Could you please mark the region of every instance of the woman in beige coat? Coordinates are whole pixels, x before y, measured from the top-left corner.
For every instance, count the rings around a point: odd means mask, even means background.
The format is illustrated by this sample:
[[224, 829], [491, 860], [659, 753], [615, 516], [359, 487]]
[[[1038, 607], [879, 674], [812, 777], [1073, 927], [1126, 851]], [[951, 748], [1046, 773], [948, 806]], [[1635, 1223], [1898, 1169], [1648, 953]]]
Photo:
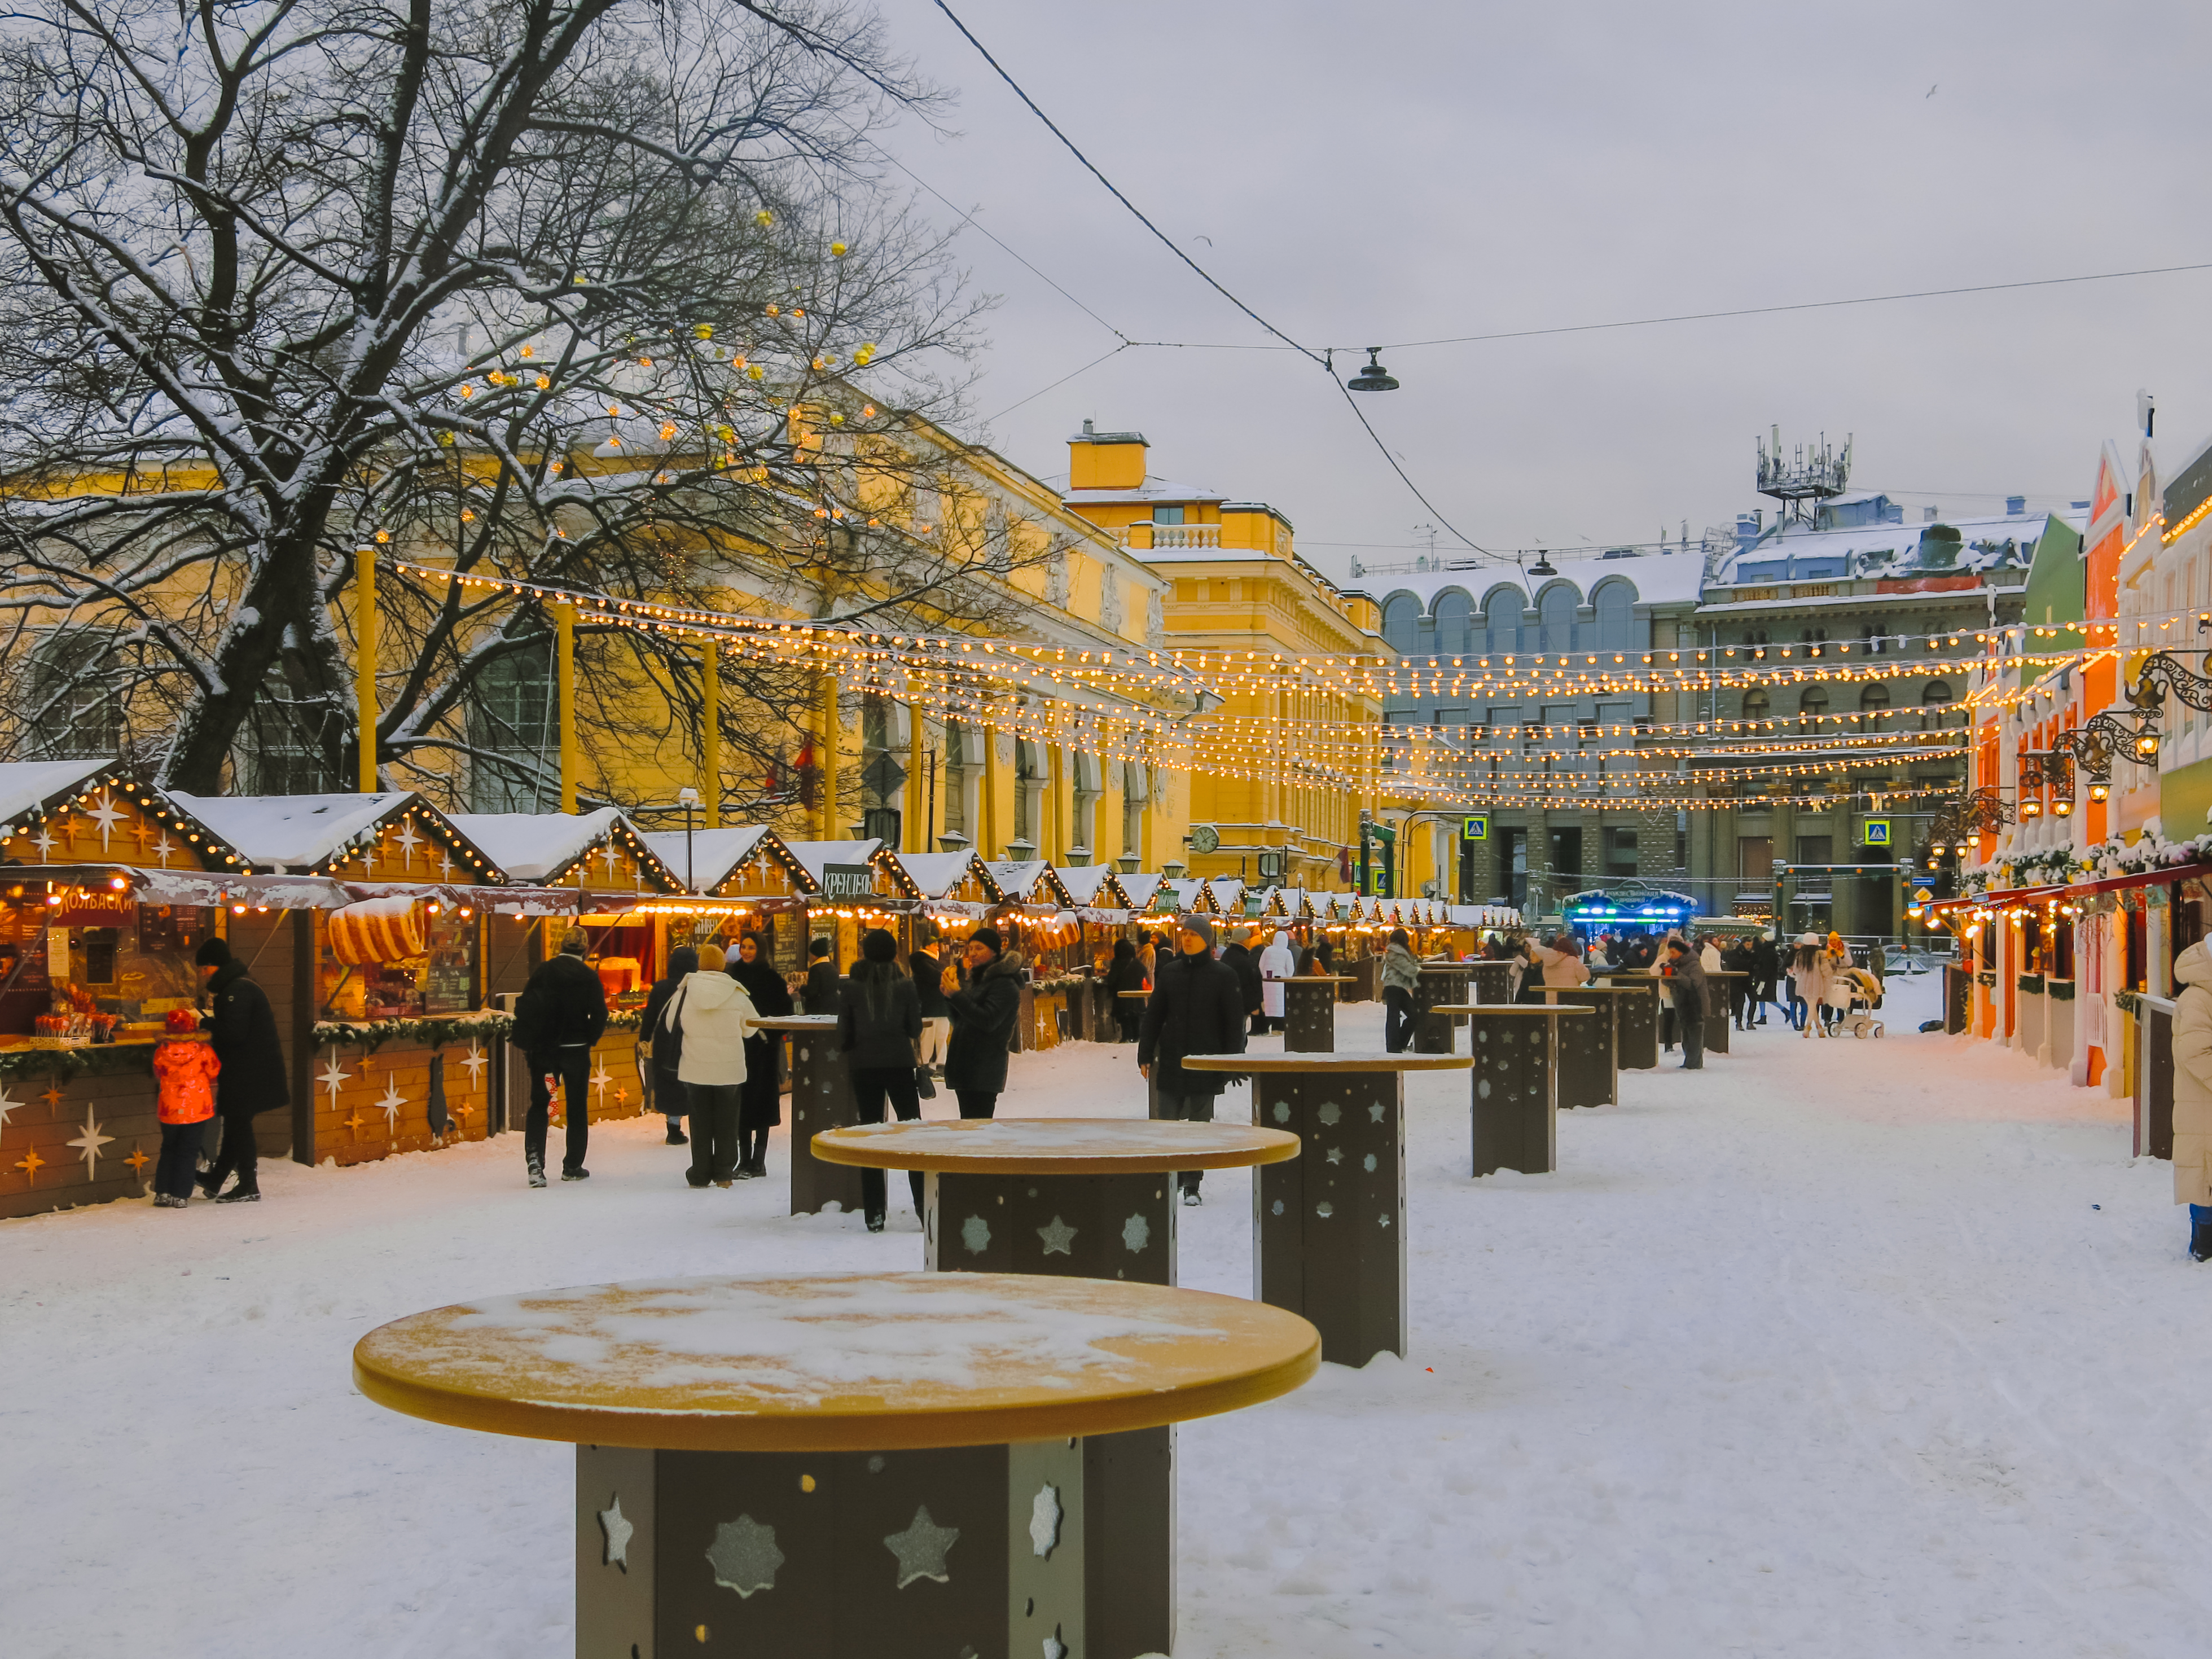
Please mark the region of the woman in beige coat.
[[2212, 1259], [2212, 954], [2202, 940], [2183, 950], [2174, 963], [2174, 976], [2179, 986], [2172, 1023], [2172, 1109], [2175, 1202], [2191, 1206], [2192, 1258], [2200, 1261]]
[[1805, 1024], [1799, 1032], [1802, 1037], [1828, 1036], [1829, 1006], [1836, 983], [1833, 961], [1817, 935], [1809, 932], [1800, 938], [1788, 969], [1795, 984], [1796, 995], [1808, 1006]]

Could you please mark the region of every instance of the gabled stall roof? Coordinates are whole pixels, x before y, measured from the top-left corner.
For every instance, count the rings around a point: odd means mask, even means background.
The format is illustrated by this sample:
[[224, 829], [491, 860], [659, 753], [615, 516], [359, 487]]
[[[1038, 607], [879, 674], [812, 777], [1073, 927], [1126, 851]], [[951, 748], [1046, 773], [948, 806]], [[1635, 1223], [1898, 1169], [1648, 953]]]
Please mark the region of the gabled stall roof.
[[988, 866], [973, 851], [894, 853], [885, 849], [882, 856], [914, 890], [914, 896], [925, 899], [945, 899], [965, 880], [972, 877], [981, 884], [988, 902], [1001, 902], [1006, 895], [992, 875]]
[[1175, 910], [1179, 914], [1206, 914], [1218, 912], [1218, 907], [1214, 902], [1208, 883], [1201, 878], [1187, 878], [1163, 882], [1160, 890], [1171, 896]]
[[1224, 915], [1242, 915], [1247, 884], [1240, 878], [1216, 878], [1209, 880], [1206, 885], [1215, 909]]
[[823, 890], [823, 872], [829, 865], [870, 866], [884, 844], [879, 837], [858, 840], [830, 841], [795, 841], [787, 843], [787, 849], [805, 872], [811, 891], [818, 893]]
[[[569, 876], [595, 852], [611, 854], [617, 848], [631, 854], [641, 872], [669, 894], [684, 890], [683, 880], [657, 856], [635, 824], [618, 808], [606, 807], [582, 814], [550, 813], [455, 814], [452, 823], [501, 864], [513, 880], [544, 886]], [[584, 886], [590, 886], [589, 872], [585, 872]]]
[[642, 831], [644, 843], [672, 873], [690, 878], [692, 892], [712, 895], [758, 860], [774, 859], [792, 874], [797, 885], [804, 889], [811, 881], [803, 864], [792, 854], [788, 847], [766, 826], [720, 826], [690, 831]]
[[[95, 803], [83, 814], [100, 824], [103, 857], [109, 850], [116, 798], [118, 794], [146, 818], [185, 838], [182, 850], [214, 869], [236, 869], [243, 864], [235, 849], [226, 845], [212, 829], [168, 794], [134, 777], [113, 758], [0, 763], [0, 849], [19, 836], [26, 844], [16, 850], [25, 862], [43, 862], [53, 850], [46, 821], [89, 799]], [[145, 856], [143, 845], [128, 856], [118, 843], [112, 848], [118, 863], [135, 864]], [[172, 852], [165, 847], [160, 853], [160, 862], [166, 866]]]
[[1164, 878], [1156, 873], [1130, 873], [1117, 875], [1116, 881], [1132, 909], [1144, 909], [1151, 905]]
[[[282, 873], [325, 874], [358, 850], [373, 845], [386, 826], [398, 822], [409, 858], [416, 844], [435, 843], [443, 849], [436, 866], [425, 852], [424, 881], [441, 872], [447, 881], [501, 883], [508, 878], [506, 860], [417, 793], [410, 791], [259, 796], [198, 796], [172, 790], [168, 797], [220, 835], [251, 870]], [[419, 842], [413, 837], [412, 821], [420, 821], [431, 833]]]
[[1073, 901], [1063, 882], [1048, 860], [990, 862], [985, 866], [1009, 900], [1024, 903], [1072, 905]]
[[1128, 901], [1111, 866], [1103, 863], [1084, 866], [1056, 867], [1057, 876], [1076, 905], [1094, 908], [1127, 908]]

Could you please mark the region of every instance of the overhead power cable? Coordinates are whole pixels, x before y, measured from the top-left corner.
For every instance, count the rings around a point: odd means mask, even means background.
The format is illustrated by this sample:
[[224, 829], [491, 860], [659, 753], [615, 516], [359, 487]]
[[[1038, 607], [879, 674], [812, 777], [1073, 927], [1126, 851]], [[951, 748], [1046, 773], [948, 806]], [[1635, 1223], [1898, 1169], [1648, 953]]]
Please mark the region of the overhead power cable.
[[1489, 551], [1461, 532], [1430, 501], [1375, 430], [1351, 392], [1334, 373], [1332, 349], [1317, 350], [1301, 343], [1274, 325], [1208, 272], [1134, 204], [1046, 113], [944, 0], [935, 0], [935, 4], [1016, 95], [1094, 178], [1171, 253], [1214, 290], [1276, 340], [1323, 368], [1377, 450], [1415, 498], [1447, 531], [1470, 550], [1487, 556]]

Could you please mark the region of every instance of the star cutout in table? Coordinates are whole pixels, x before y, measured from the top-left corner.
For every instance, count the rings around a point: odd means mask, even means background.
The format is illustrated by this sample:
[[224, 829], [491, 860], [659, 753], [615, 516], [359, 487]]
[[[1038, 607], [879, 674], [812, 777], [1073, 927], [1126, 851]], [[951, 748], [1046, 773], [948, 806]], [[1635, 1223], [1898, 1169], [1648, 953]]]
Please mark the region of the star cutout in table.
[[393, 1074], [387, 1073], [387, 1088], [383, 1097], [373, 1103], [374, 1108], [384, 1110], [387, 1119], [387, 1138], [396, 1132], [396, 1120], [398, 1113], [406, 1103], [405, 1098], [398, 1091]]
[[1328, 1150], [1326, 1156], [1327, 1162], [1333, 1164], [1341, 1164], [1342, 1158], [1342, 1152], [1341, 1148], [1334, 1147]]
[[611, 1508], [596, 1512], [605, 1536], [603, 1565], [618, 1567], [627, 1574], [626, 1550], [635, 1529], [634, 1523], [623, 1516], [618, 1492], [612, 1497]]
[[114, 1140], [114, 1137], [101, 1133], [95, 1115], [88, 1109], [81, 1135], [65, 1144], [72, 1148], [79, 1150], [86, 1165], [88, 1178], [96, 1176], [96, 1164], [100, 1147]]
[[1056, 1214], [1050, 1224], [1036, 1230], [1043, 1243], [1043, 1255], [1060, 1254], [1072, 1256], [1072, 1242], [1079, 1231], [1069, 1226]]
[[37, 1170], [45, 1165], [46, 1162], [39, 1157], [33, 1148], [27, 1152], [25, 1158], [17, 1162], [14, 1166], [25, 1171], [27, 1177], [34, 1182]]
[[116, 824], [127, 821], [127, 814], [116, 809], [109, 792], [103, 790], [95, 806], [88, 816], [99, 824], [103, 853], [108, 849], [111, 835]]
[[318, 1080], [325, 1086], [333, 1101], [337, 1097], [341, 1085], [353, 1075], [340, 1069], [337, 1062], [337, 1051], [334, 1047], [331, 1051], [325, 1068], [318, 1076]]
[[481, 1073], [488, 1062], [478, 1044], [472, 1042], [466, 1056], [459, 1062], [470, 1073], [470, 1088], [481, 1087]]
[[884, 1542], [897, 1560], [896, 1588], [902, 1589], [918, 1579], [927, 1577], [939, 1583], [950, 1583], [947, 1554], [960, 1536], [958, 1529], [939, 1527], [933, 1522], [926, 1506], [921, 1506], [908, 1528], [885, 1537]]

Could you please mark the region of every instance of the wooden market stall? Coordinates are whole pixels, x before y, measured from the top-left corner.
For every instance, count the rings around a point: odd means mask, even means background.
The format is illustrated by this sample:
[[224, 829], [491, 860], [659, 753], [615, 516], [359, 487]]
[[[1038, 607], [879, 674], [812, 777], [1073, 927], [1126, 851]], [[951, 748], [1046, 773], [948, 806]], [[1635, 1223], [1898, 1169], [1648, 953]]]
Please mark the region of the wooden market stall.
[[[493, 1064], [507, 1022], [486, 1008], [485, 949], [489, 896], [505, 878], [501, 866], [419, 793], [403, 791], [359, 794], [171, 798], [214, 828], [258, 876], [322, 878], [326, 890], [260, 894], [252, 904], [234, 900], [225, 921], [232, 945], [270, 998], [286, 1048], [292, 1106], [289, 1151], [295, 1162], [350, 1164], [485, 1137], [497, 1126], [499, 1086]], [[271, 1145], [273, 1113], [258, 1121], [264, 1152], [286, 1150]]]
[[770, 961], [804, 975], [806, 908], [817, 889], [807, 869], [781, 838], [765, 826], [723, 827], [698, 830], [646, 832], [642, 839], [670, 870], [685, 877], [688, 894], [651, 899], [640, 907], [641, 914], [661, 918], [653, 979], [658, 977], [670, 948], [713, 943], [731, 952], [747, 932], [763, 936]]
[[[878, 854], [896, 889], [915, 903], [913, 949], [928, 939], [939, 939], [956, 949], [1006, 897], [981, 857], [971, 849], [925, 853], [897, 853], [886, 848]], [[939, 952], [949, 963], [951, 955]]]
[[[222, 930], [221, 902], [240, 866], [237, 853], [195, 817], [109, 759], [0, 764], [0, 1217], [18, 1217], [146, 1194], [161, 1139], [150, 1059], [167, 1012], [197, 1005], [200, 984], [192, 957], [202, 940]], [[152, 891], [155, 878], [181, 881], [204, 878], [206, 892]]]
[[1053, 1048], [1073, 1032], [1075, 1022], [1069, 1011], [1070, 996], [1088, 982], [1088, 963], [1083, 954], [1083, 937], [1073, 897], [1054, 866], [1046, 860], [990, 862], [986, 867], [1005, 896], [990, 918], [1010, 949], [1022, 950], [1030, 969], [1017, 1030], [1021, 1050]]

